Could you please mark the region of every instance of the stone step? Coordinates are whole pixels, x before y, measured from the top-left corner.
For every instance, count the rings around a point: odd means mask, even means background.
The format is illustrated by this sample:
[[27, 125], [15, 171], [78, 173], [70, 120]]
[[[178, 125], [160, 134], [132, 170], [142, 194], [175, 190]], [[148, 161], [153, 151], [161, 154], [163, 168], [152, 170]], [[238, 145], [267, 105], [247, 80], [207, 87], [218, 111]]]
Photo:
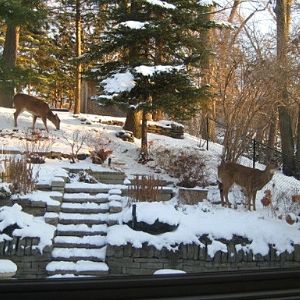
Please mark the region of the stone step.
[[87, 224], [76, 224], [78, 225], [72, 224], [66, 225], [62, 224], [58, 224], [57, 227], [56, 234], [58, 235], [71, 236], [84, 236], [91, 235], [89, 236], [97, 235], [101, 235], [105, 236], [107, 232], [107, 224], [103, 224], [97, 225], [88, 226]]
[[70, 183], [65, 185], [65, 193], [86, 193], [95, 195], [98, 194], [104, 194], [108, 193], [111, 188], [108, 185], [104, 184], [97, 184], [81, 183], [80, 185], [72, 183]]
[[63, 275], [78, 276], [84, 276], [88, 275], [93, 276], [102, 276], [108, 274], [109, 269], [106, 263], [102, 262], [97, 262], [85, 260], [81, 260], [76, 262], [56, 261], [53, 261], [49, 263], [46, 267], [47, 273], [51, 276], [59, 274]]
[[93, 214], [100, 213], [107, 213], [109, 209], [109, 205], [107, 203], [103, 203], [99, 204], [91, 202], [81, 203], [77, 203], [69, 202], [67, 203], [63, 203], [61, 206], [61, 212], [68, 213], [81, 213], [86, 214], [95, 213]]
[[106, 223], [106, 222], [108, 218], [108, 214], [102, 213], [93, 214], [93, 213], [86, 214], [76, 213], [69, 213], [61, 212], [59, 215], [59, 224], [66, 224], [64, 225], [71, 224], [82, 224], [93, 225], [102, 224]]
[[51, 255], [56, 260], [74, 262], [81, 260], [85, 260], [97, 262], [103, 262], [105, 261], [106, 251], [106, 246], [102, 247], [96, 248], [93, 249], [83, 248], [53, 248]]
[[76, 236], [56, 236], [54, 239], [54, 247], [57, 248], [87, 248], [89, 249], [102, 247], [102, 246], [106, 245], [106, 237], [104, 236], [99, 235], [96, 235], [92, 236], [84, 236], [80, 237]]
[[89, 202], [100, 203], [104, 203], [108, 202], [108, 197], [109, 197], [108, 193], [99, 193], [95, 195], [91, 195], [90, 193], [81, 192], [75, 193], [67, 193], [67, 191], [64, 195], [63, 200], [64, 203], [68, 202], [75, 203], [82, 203]]

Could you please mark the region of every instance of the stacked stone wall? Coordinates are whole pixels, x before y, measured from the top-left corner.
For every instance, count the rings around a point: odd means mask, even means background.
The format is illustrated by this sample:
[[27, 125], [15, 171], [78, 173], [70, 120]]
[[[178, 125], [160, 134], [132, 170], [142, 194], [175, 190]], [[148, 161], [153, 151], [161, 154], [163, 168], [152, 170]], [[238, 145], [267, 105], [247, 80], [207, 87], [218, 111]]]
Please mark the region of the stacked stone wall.
[[251, 251], [247, 252], [243, 251], [236, 251], [234, 241], [228, 241], [227, 246], [227, 253], [219, 251], [214, 254], [214, 258], [208, 255], [207, 244], [203, 249], [196, 244], [186, 245], [180, 244], [177, 251], [168, 250], [164, 248], [158, 251], [155, 247], [144, 244], [142, 248], [135, 248], [130, 244], [123, 246], [116, 246], [108, 245], [107, 252], [107, 263], [109, 266], [111, 275], [150, 275], [159, 269], [176, 269], [185, 271], [188, 273], [194, 273], [214, 271], [229, 271], [240, 270], [277, 268], [300, 267], [300, 245], [296, 245], [293, 253], [285, 252], [279, 255], [276, 254], [276, 250], [270, 245], [269, 253], [265, 256], [258, 254], [254, 255]]

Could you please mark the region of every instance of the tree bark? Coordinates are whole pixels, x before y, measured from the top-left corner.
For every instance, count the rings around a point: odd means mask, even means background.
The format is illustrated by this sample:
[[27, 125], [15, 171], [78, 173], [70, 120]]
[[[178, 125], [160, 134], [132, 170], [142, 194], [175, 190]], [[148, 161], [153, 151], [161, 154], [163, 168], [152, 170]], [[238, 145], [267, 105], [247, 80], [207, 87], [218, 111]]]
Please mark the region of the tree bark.
[[278, 106], [280, 134], [281, 140], [283, 168], [283, 172], [285, 175], [292, 176], [296, 172], [295, 167], [294, 142], [292, 128], [292, 120], [288, 108], [289, 102], [288, 89], [288, 85], [286, 73], [287, 61], [287, 53], [290, 22], [290, 14], [291, 0], [277, 0], [275, 9], [277, 25], [277, 61], [279, 68], [279, 79], [277, 83], [279, 88], [280, 105]]
[[141, 158], [142, 161], [146, 161], [148, 158], [148, 148], [147, 131], [147, 112], [144, 110], [143, 109], [142, 116], [142, 122], [141, 131], [142, 135], [141, 142], [141, 150], [140, 154]]
[[123, 129], [126, 130], [131, 131], [135, 137], [139, 139], [142, 137], [141, 130], [141, 112], [139, 111], [137, 111], [131, 108], [129, 108], [127, 112], [126, 120]]
[[[4, 72], [11, 73], [16, 66], [17, 62], [17, 52], [19, 44], [19, 33], [20, 27], [13, 24], [9, 23], [8, 22], [7, 26], [5, 39], [3, 53], [3, 62]], [[15, 87], [11, 80], [4, 82], [4, 85], [0, 91], [0, 106], [8, 107], [12, 107], [12, 98], [14, 94], [14, 89]]]
[[[216, 134], [216, 125], [214, 121], [216, 116], [215, 109], [215, 100], [211, 98], [202, 110], [200, 130], [201, 137], [204, 139], [208, 139], [215, 142]], [[211, 81], [213, 69], [211, 59], [212, 61], [211, 55], [207, 52], [204, 56], [202, 67], [204, 72], [203, 84], [211, 86]], [[201, 32], [203, 43], [207, 48], [207, 50], [212, 47], [211, 38], [211, 29], [207, 30], [204, 30]], [[207, 8], [207, 13], [203, 16], [207, 21], [211, 21], [211, 18], [213, 9], [212, 5]]]
[[78, 60], [81, 55], [81, 45], [82, 43], [81, 38], [82, 28], [81, 17], [81, 13], [80, 0], [76, 0], [76, 15], [75, 19], [76, 33], [76, 57], [77, 61], [76, 66], [76, 82], [75, 95], [74, 110], [74, 114], [79, 114], [81, 106], [80, 102], [81, 98], [81, 81], [82, 65], [79, 60]]

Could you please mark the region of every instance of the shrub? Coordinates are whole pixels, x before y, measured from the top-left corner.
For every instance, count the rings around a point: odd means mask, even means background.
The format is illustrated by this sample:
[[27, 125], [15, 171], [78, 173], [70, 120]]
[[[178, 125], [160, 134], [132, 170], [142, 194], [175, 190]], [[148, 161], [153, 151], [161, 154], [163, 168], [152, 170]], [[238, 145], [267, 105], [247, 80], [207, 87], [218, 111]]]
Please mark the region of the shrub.
[[4, 170], [2, 174], [2, 181], [10, 183], [10, 189], [13, 194], [19, 193], [20, 194], [26, 194], [31, 192], [36, 189], [36, 184], [35, 186], [37, 180], [38, 174], [35, 175], [33, 171], [33, 167], [31, 163], [27, 161], [25, 155], [19, 158], [15, 157], [6, 158], [3, 163], [4, 163]]
[[92, 163], [96, 164], [100, 164], [104, 163], [104, 162], [108, 157], [108, 156], [112, 154], [112, 150], [100, 148], [100, 149], [93, 151], [90, 152], [90, 156], [92, 161]]
[[75, 163], [78, 158], [78, 155], [80, 151], [84, 146], [88, 140], [89, 138], [89, 134], [86, 132], [82, 132], [79, 130], [77, 130], [73, 132], [72, 137], [63, 136], [63, 137], [67, 143], [68, 143], [71, 148], [71, 150], [70, 159], [72, 163]]
[[40, 164], [45, 163], [45, 153], [50, 152], [54, 141], [53, 137], [46, 135], [39, 131], [31, 132], [32, 131], [27, 131], [25, 135], [24, 148], [24, 152], [28, 161], [31, 163], [36, 164]]
[[148, 176], [144, 175], [136, 175], [134, 179], [132, 181], [133, 184], [128, 188], [128, 196], [136, 202], [154, 202], [158, 200], [159, 193], [162, 188], [160, 184], [160, 180], [151, 175]]
[[178, 178], [178, 186], [180, 186], [188, 188], [192, 188], [196, 186], [201, 186], [203, 187], [207, 185], [207, 182], [205, 174], [205, 161], [199, 152], [189, 150], [185, 151], [184, 149], [178, 152], [169, 149], [163, 148], [158, 148], [153, 155], [156, 165], [160, 168], [167, 172], [171, 176]]
[[111, 142], [111, 140], [107, 138], [100, 133], [98, 133], [95, 135], [90, 136], [90, 143], [89, 143], [93, 149], [93, 150], [90, 151], [90, 156], [93, 163], [98, 164], [102, 164], [113, 152], [110, 148], [109, 150], [109, 145]]

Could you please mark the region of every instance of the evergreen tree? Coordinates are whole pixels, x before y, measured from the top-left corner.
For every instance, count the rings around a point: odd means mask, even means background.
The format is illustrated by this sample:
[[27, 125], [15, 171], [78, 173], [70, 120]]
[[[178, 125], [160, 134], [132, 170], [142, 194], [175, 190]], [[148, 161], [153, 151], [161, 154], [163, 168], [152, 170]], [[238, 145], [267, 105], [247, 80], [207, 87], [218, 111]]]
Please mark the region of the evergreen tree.
[[12, 107], [12, 102], [11, 102], [14, 91], [14, 89], [19, 81], [26, 76], [23, 69], [17, 67], [17, 52], [19, 45], [20, 28], [25, 28], [33, 32], [42, 26], [42, 20], [45, 20], [45, 10], [44, 1], [32, 0], [27, 1], [21, 0], [16, 0], [8, 1], [0, 0], [0, 19], [6, 24], [6, 33], [3, 48], [3, 53], [0, 60], [0, 105], [8, 107]]
[[[99, 71], [96, 75], [103, 83], [105, 100], [108, 96], [115, 101], [120, 101], [130, 104], [130, 109], [126, 120], [135, 112], [141, 110], [143, 117], [143, 126], [146, 127], [147, 113], [160, 109], [167, 113], [169, 117], [174, 117], [178, 120], [183, 120], [189, 118], [201, 108], [202, 100], [207, 99], [207, 87], [198, 85], [191, 75], [191, 71], [201, 66], [201, 60], [209, 53], [201, 39], [201, 32], [215, 26], [214, 22], [209, 22], [203, 16], [206, 7], [201, 5], [201, 1], [190, 0], [164, 1], [151, 1], [145, 0], [133, 1], [125, 0], [118, 3], [103, 0], [98, 2], [107, 5], [107, 13], [109, 17], [98, 49], [94, 49], [89, 58], [96, 60], [100, 59]], [[124, 90], [108, 88], [109, 78], [113, 80], [121, 74], [131, 74], [134, 83], [132, 87], [125, 86]], [[147, 155], [145, 127], [142, 139], [142, 152]]]

